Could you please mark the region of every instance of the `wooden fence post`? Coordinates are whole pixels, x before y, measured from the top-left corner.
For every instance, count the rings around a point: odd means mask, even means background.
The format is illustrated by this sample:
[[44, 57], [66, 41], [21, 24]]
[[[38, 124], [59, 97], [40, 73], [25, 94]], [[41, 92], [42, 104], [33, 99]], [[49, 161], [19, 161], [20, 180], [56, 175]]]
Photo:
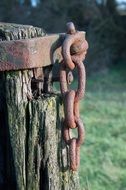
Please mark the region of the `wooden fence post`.
[[[0, 189], [13, 190], [80, 190], [78, 174], [69, 170], [69, 163], [68, 148], [63, 141], [61, 133], [62, 129], [62, 119], [63, 115], [62, 100], [59, 95], [51, 94], [44, 94], [39, 98], [30, 100], [31, 94], [31, 79], [33, 75], [33, 70], [25, 70], [23, 71], [18, 71], [0, 72], [0, 143]], [[0, 40], [13, 40], [31, 38], [38, 36], [44, 36], [45, 34], [42, 29], [30, 26], [0, 23]]]

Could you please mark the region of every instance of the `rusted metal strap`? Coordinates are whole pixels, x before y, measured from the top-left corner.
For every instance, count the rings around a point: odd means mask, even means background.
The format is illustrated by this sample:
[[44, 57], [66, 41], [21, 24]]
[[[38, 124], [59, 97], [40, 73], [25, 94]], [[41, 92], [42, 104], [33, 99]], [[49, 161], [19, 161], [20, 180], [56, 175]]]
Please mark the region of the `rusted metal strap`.
[[[39, 37], [30, 39], [21, 40], [1, 41], [0, 44], [0, 71], [18, 70], [36, 68], [48, 66], [55, 63], [57, 59], [60, 62], [62, 59], [61, 49], [61, 45], [62, 45], [66, 35], [64, 34], [51, 34], [53, 35], [48, 35], [43, 37]], [[85, 33], [81, 31], [81, 35], [85, 38]], [[73, 52], [78, 50], [77, 48], [73, 47]]]

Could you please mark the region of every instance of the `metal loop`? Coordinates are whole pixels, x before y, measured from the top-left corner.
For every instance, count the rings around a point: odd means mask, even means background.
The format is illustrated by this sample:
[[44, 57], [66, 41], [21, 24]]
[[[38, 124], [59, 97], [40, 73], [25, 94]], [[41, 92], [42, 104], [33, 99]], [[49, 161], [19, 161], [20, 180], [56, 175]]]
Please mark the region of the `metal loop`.
[[64, 140], [68, 146], [70, 143], [70, 135], [69, 131], [70, 133], [69, 129], [70, 130], [65, 124], [63, 127], [63, 136]]
[[76, 146], [76, 139], [74, 138], [70, 140], [69, 152], [70, 158], [70, 169], [73, 171], [77, 171], [80, 161], [80, 148]]
[[72, 34], [76, 33], [76, 30], [74, 24], [72, 22], [68, 22], [70, 23], [67, 23], [66, 27], [67, 25], [67, 32], [68, 34]]
[[[85, 133], [83, 124], [80, 118], [76, 123], [78, 132], [78, 137], [76, 138], [74, 136], [74, 139], [76, 139], [77, 146], [77, 147], [81, 147], [80, 146], [83, 142], [85, 137]], [[71, 140], [70, 135], [70, 129], [71, 128], [67, 127], [68, 126], [64, 123], [65, 124], [63, 130], [63, 137], [67, 145], [68, 144], [69, 145]]]
[[83, 123], [80, 118], [78, 121], [76, 121], [77, 126], [78, 130], [78, 134], [77, 143], [77, 147], [81, 147], [79, 146], [83, 143], [85, 136], [85, 132]]
[[76, 124], [74, 118], [74, 106], [75, 92], [74, 90], [70, 90], [66, 93], [65, 97], [65, 101], [64, 99], [65, 103], [64, 101], [65, 113], [65, 121], [66, 125], [70, 128], [76, 128]]
[[[76, 67], [77, 65], [79, 79], [77, 80], [79, 80], [78, 83], [78, 88], [76, 92], [75, 102], [78, 101], [83, 98], [85, 90], [85, 84], [86, 78], [85, 67], [83, 63], [84, 62], [79, 62], [81, 61], [77, 62], [76, 63]], [[63, 94], [68, 91], [68, 88], [67, 75], [65, 64], [62, 61], [60, 69], [60, 81], [61, 93]], [[74, 56], [73, 60], [75, 58]]]
[[60, 71], [60, 87], [62, 95], [64, 95], [68, 90], [67, 77], [66, 67], [63, 61], [61, 62]]
[[76, 92], [75, 101], [76, 102], [80, 100], [84, 97], [85, 89], [85, 84], [86, 78], [85, 67], [82, 61], [78, 61], [80, 62], [76, 62], [76, 64], [78, 72], [78, 77], [79, 75], [78, 82], [78, 88]]
[[[74, 44], [80, 43], [81, 41], [83, 42], [81, 39], [81, 35], [78, 31], [77, 33], [69, 35], [66, 36], [66, 38], [63, 43], [62, 50], [63, 59], [66, 65], [69, 69], [73, 70], [75, 66], [73, 62], [71, 57], [70, 50], [71, 46]], [[84, 50], [83, 48], [82, 52], [86, 51], [88, 47], [87, 46], [86, 50], [84, 46]]]
[[71, 139], [69, 148], [70, 162], [70, 169], [74, 171], [78, 170], [77, 169], [76, 156], [76, 139], [74, 138], [72, 139]]

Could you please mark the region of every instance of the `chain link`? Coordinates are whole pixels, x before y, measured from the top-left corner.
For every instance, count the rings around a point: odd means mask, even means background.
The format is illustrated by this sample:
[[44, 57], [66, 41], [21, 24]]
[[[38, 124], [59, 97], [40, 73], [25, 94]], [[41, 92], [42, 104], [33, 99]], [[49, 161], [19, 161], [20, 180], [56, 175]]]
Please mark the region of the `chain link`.
[[[75, 28], [74, 24], [70, 22], [70, 23], [67, 24], [67, 32], [66, 37], [63, 43], [62, 50], [63, 61], [61, 62], [60, 73], [60, 84], [61, 92], [63, 97], [64, 105], [64, 111], [65, 115], [63, 132], [63, 136], [65, 141], [69, 146], [70, 167], [71, 170], [76, 171], [79, 165], [80, 159], [80, 145], [83, 143], [85, 134], [84, 129], [83, 123], [80, 118], [79, 109], [79, 101], [84, 97], [85, 89], [85, 83], [86, 79], [85, 68], [83, 62], [84, 59], [88, 48], [88, 44], [86, 40], [82, 37], [81, 33], [75, 30]], [[68, 85], [69, 84], [68, 79], [68, 70], [74, 70], [72, 69], [77, 68], [78, 74], [78, 86], [77, 90], [69, 90]], [[70, 129], [75, 129], [73, 128], [77, 128], [78, 133], [78, 137], [76, 138], [71, 138], [70, 133]], [[72, 78], [72, 74], [70, 73], [71, 78]]]

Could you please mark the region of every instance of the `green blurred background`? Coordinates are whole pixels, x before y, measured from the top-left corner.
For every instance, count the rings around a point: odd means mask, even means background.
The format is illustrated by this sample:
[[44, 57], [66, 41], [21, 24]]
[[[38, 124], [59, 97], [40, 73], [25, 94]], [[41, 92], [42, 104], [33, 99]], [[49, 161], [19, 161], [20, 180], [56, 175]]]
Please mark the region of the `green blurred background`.
[[86, 132], [86, 139], [84, 144], [81, 149], [81, 158], [80, 179], [82, 190], [126, 190], [126, 0], [119, 1], [111, 0], [34, 0], [0, 0], [0, 22], [9, 22], [32, 25], [44, 28], [47, 33], [65, 32], [65, 26], [68, 21], [73, 21], [75, 24], [78, 30], [82, 30], [86, 31], [86, 38], [89, 43], [89, 48], [85, 63], [87, 74], [87, 82], [85, 98], [81, 104], [81, 116], [85, 124]]

